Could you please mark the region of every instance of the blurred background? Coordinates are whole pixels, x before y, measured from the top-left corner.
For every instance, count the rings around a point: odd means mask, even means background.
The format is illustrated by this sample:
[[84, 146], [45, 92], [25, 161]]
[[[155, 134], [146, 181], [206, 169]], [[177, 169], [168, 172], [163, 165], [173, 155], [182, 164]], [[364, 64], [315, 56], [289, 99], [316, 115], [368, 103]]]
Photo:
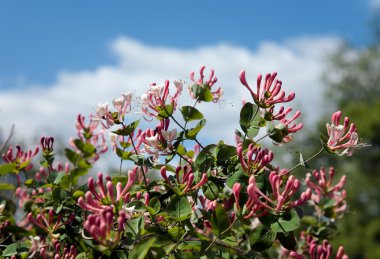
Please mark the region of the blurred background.
[[[302, 122], [307, 125], [302, 133], [298, 133], [293, 144], [288, 147], [288, 157], [297, 157], [297, 150], [307, 155], [319, 150], [319, 132], [325, 132], [325, 123], [330, 121], [330, 114], [338, 109], [356, 123], [362, 141], [372, 146], [356, 151], [351, 158], [321, 157], [313, 163], [313, 167], [334, 165], [338, 174], [346, 174], [349, 210], [343, 221], [338, 223], [341, 232], [334, 240], [335, 245], [344, 244], [351, 258], [380, 258], [380, 149], [380, 85], [380, 0], [260, 1], [240, 1], [233, 4], [229, 1], [146, 1], [132, 4], [125, 1], [15, 1], [0, 1], [0, 144], [5, 142], [14, 127], [11, 143], [37, 144], [41, 136], [52, 135], [66, 146], [69, 136], [75, 136], [75, 120], [78, 113], [87, 115], [94, 112], [98, 103], [109, 102], [124, 92], [132, 91], [138, 104], [139, 97], [152, 82], [162, 83], [166, 79], [181, 79], [188, 83], [190, 71], [197, 71], [201, 65], [214, 69], [225, 94], [220, 104], [204, 107], [208, 124], [201, 138], [205, 142], [214, 142], [223, 139], [234, 143], [234, 129], [238, 127], [238, 115], [242, 98], [250, 98], [238, 79], [239, 70], [246, 69], [248, 80], [254, 84], [257, 74], [277, 71], [287, 92], [296, 91], [296, 98], [291, 105], [302, 111]], [[224, 116], [215, 116], [216, 111]], [[113, 167], [107, 163], [103, 167]]]

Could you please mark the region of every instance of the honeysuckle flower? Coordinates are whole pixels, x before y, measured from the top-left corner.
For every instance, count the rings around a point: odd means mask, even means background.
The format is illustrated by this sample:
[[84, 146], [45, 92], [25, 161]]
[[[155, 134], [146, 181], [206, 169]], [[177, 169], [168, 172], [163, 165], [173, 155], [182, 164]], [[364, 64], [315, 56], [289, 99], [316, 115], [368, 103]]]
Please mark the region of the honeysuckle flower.
[[131, 92], [128, 92], [121, 95], [123, 96], [112, 100], [112, 102], [114, 107], [117, 111], [118, 113], [118, 118], [119, 122], [123, 122], [123, 117], [125, 114], [127, 112], [131, 110], [131, 106], [132, 94]]
[[110, 111], [109, 112], [109, 108], [108, 103], [99, 103], [96, 109], [96, 114], [94, 115], [90, 115], [91, 120], [96, 121], [100, 121], [102, 125], [105, 129], [107, 129], [114, 125], [114, 120]]
[[295, 200], [292, 199], [298, 190], [300, 186], [300, 181], [292, 175], [287, 178], [285, 178], [281, 172], [273, 171], [269, 174], [269, 182], [271, 186], [271, 195], [267, 195], [262, 192], [258, 187], [256, 183], [255, 177], [253, 174], [249, 179], [249, 184], [247, 188], [247, 193], [249, 197], [247, 204], [248, 209], [254, 205], [256, 205], [255, 210], [262, 210], [274, 213], [277, 213], [281, 211], [285, 211], [290, 209], [301, 205], [311, 198], [312, 192], [310, 188], [303, 192], [301, 194], [299, 198]]
[[297, 251], [288, 251], [290, 258], [299, 259], [304, 259], [306, 255], [309, 259], [326, 259], [330, 258], [341, 259], [346, 259], [350, 258], [345, 254], [344, 246], [340, 246], [334, 256], [332, 245], [325, 239], [320, 243], [314, 238], [310, 235], [303, 232], [301, 232], [301, 239], [298, 243], [305, 244]]
[[90, 177], [87, 184], [89, 189], [85, 194], [85, 198], [81, 197], [78, 199], [78, 203], [81, 208], [96, 214], [102, 212], [106, 208], [112, 206], [110, 205], [116, 206], [116, 202], [120, 201], [120, 200], [129, 198], [129, 194], [128, 191], [132, 186], [135, 183], [137, 171], [137, 166], [132, 170], [128, 170], [128, 181], [123, 189], [121, 181], [116, 184], [116, 196], [115, 198], [114, 188], [115, 188], [109, 176], [106, 177], [106, 182], [104, 185], [103, 177], [103, 173], [98, 173], [98, 179], [95, 183], [94, 178]]
[[[332, 205], [329, 209], [329, 217], [334, 218], [336, 217], [341, 218], [346, 210], [347, 206], [345, 199], [346, 197], [346, 192], [343, 188], [346, 182], [346, 175], [342, 175], [338, 183], [334, 184], [333, 183], [335, 172], [334, 168], [330, 167], [328, 174], [328, 176], [323, 166], [319, 171], [315, 170], [311, 173], [307, 173], [305, 181], [308, 187], [311, 188], [313, 193], [311, 199], [316, 205], [315, 207], [318, 214], [320, 214], [324, 211], [321, 211], [320, 206], [321, 201], [328, 199], [328, 200], [333, 199], [334, 201]], [[333, 212], [333, 214], [330, 213]]]
[[261, 171], [261, 169], [265, 168], [266, 165], [272, 161], [273, 157], [273, 153], [267, 149], [262, 149], [261, 147], [257, 146], [252, 143], [248, 146], [247, 150], [244, 152], [242, 143], [239, 143], [236, 149], [242, 168], [248, 175], [254, 174]]
[[31, 244], [30, 248], [29, 249], [29, 254], [28, 258], [34, 258], [38, 257], [36, 255], [38, 252], [42, 258], [47, 258], [46, 253], [46, 249], [44, 248], [48, 247], [48, 243], [47, 245], [45, 241], [43, 238], [42, 240], [40, 236], [29, 236], [29, 237]]
[[15, 154], [12, 146], [10, 146], [6, 153], [2, 154], [2, 157], [5, 163], [12, 163], [16, 165], [15, 171], [16, 169], [18, 173], [18, 171], [23, 170], [27, 171], [31, 169], [32, 169], [33, 165], [31, 162], [32, 158], [36, 156], [39, 151], [39, 147], [36, 147], [33, 152], [30, 148], [27, 152], [23, 151], [20, 146], [16, 146], [16, 150]]
[[66, 244], [62, 251], [61, 248], [61, 246], [59, 242], [55, 241], [53, 243], [55, 251], [54, 259], [75, 259], [78, 253], [78, 252], [77, 248], [73, 245], [70, 246], [70, 247]]
[[[124, 224], [126, 220], [126, 213], [122, 210], [119, 211], [118, 215], [115, 216], [112, 207], [106, 207], [98, 214], [93, 214], [89, 215], [84, 223], [84, 227], [90, 235], [90, 236], [94, 238], [98, 243], [107, 247], [113, 247], [115, 246], [120, 242], [121, 234], [124, 229]], [[115, 227], [115, 223], [117, 223], [117, 227]]]
[[264, 84], [261, 84], [262, 80], [262, 76], [260, 73], [257, 78], [257, 84], [256, 93], [252, 90], [248, 83], [246, 79], [245, 71], [244, 70], [239, 73], [240, 82], [249, 90], [254, 101], [259, 107], [264, 108], [269, 108], [278, 103], [282, 103], [292, 101], [295, 97], [295, 93], [291, 92], [286, 98], [285, 96], [285, 92], [281, 89], [282, 85], [282, 81], [276, 79], [277, 73], [275, 72], [271, 74], [266, 75]]
[[169, 117], [176, 109], [179, 97], [181, 94], [183, 86], [181, 81], [173, 81], [176, 88], [176, 93], [172, 96], [169, 95], [169, 87], [170, 83], [167, 79], [164, 85], [156, 85], [156, 83], [152, 83], [149, 90], [141, 96], [142, 108], [141, 106], [142, 113], [150, 117], [157, 117], [160, 113], [161, 117]]
[[283, 117], [282, 118], [278, 124], [273, 127], [268, 127], [268, 132], [271, 138], [274, 140], [275, 144], [280, 144], [289, 143], [293, 138], [293, 134], [302, 129], [304, 124], [293, 122], [302, 115], [300, 111], [296, 111], [296, 113], [289, 119], [285, 118], [292, 110], [291, 108], [287, 108], [279, 117]]
[[[205, 66], [202, 66], [199, 72], [200, 76], [198, 80], [195, 80], [194, 76], [196, 72], [192, 72], [190, 75], [190, 79], [194, 82], [194, 85], [190, 86], [189, 85], [189, 90], [190, 96], [198, 101], [204, 101], [208, 102], [209, 101], [218, 102], [222, 95], [223, 95], [223, 91], [220, 87], [215, 90], [216, 91], [211, 91], [211, 90], [213, 86], [217, 81], [217, 79], [214, 75], [214, 71], [212, 68], [210, 72], [209, 79], [206, 81], [204, 81], [204, 74]], [[210, 100], [205, 96], [205, 92], [208, 92], [208, 90], [212, 97]]]
[[[195, 190], [201, 187], [205, 184], [207, 183], [208, 179], [206, 172], [202, 174], [201, 178], [198, 183], [194, 184], [194, 179], [195, 177], [191, 167], [185, 166], [177, 166], [175, 173], [176, 184], [179, 186], [182, 186], [184, 192], [191, 191]], [[173, 187], [172, 183], [169, 179], [166, 172], [166, 166], [162, 166], [160, 170], [161, 175], [165, 181], [168, 185]]]
[[355, 148], [360, 147], [365, 145], [362, 144], [358, 144], [359, 137], [357, 133], [355, 123], [349, 123], [349, 118], [345, 116], [344, 121], [342, 126], [340, 123], [342, 111], [338, 111], [332, 114], [332, 124], [326, 124], [328, 135], [328, 139], [326, 145], [328, 151], [332, 152], [341, 156], [345, 155], [350, 156], [353, 154]]
[[168, 118], [161, 120], [159, 125], [154, 129], [156, 130], [151, 129], [147, 129], [146, 131], [141, 133], [140, 140], [144, 145], [144, 151], [149, 154], [152, 154], [154, 161], [158, 161], [159, 155], [167, 155], [171, 154], [173, 148], [172, 141], [176, 139], [177, 135], [177, 129], [168, 130], [170, 122]]
[[48, 217], [46, 217], [45, 212], [45, 210], [41, 210], [39, 214], [34, 218], [32, 212], [27, 215], [29, 222], [33, 223], [33, 224], [38, 226], [48, 233], [49, 237], [53, 240], [57, 240], [58, 239], [60, 235], [59, 233], [55, 233], [60, 227], [66, 224], [70, 224], [73, 220], [74, 218], [74, 214], [71, 214], [67, 220], [65, 222], [63, 219], [63, 215], [61, 214], [56, 215], [57, 217], [55, 218], [55, 213], [53, 209], [48, 210]]

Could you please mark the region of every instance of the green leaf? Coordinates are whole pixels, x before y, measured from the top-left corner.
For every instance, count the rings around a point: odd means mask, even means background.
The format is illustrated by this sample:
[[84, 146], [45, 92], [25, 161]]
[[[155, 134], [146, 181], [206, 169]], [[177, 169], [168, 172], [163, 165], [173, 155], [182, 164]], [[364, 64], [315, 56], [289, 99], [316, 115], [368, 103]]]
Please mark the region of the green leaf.
[[236, 147], [223, 144], [219, 145], [218, 144], [217, 151], [217, 160], [218, 162], [222, 162], [230, 160], [231, 158], [232, 157], [237, 155]]
[[185, 121], [188, 122], [195, 120], [199, 120], [204, 118], [203, 114], [200, 112], [195, 108], [191, 106], [184, 106], [181, 108], [181, 112]]
[[205, 125], [206, 123], [206, 119], [201, 119], [203, 120], [200, 120], [196, 126], [197, 127], [191, 128], [193, 129], [186, 130], [186, 138], [189, 139], [193, 140], [197, 137], [196, 136]]
[[202, 190], [206, 198], [210, 200], [216, 200], [218, 197], [219, 189], [217, 185], [212, 181], [207, 181], [205, 185], [202, 186]]
[[208, 168], [213, 165], [214, 161], [214, 158], [211, 153], [212, 153], [212, 150], [217, 146], [213, 144], [210, 145], [206, 146], [198, 155], [195, 162], [195, 166], [199, 169], [198, 170], [202, 172], [207, 171]]
[[111, 259], [112, 257], [115, 258], [124, 259], [128, 259], [128, 257], [126, 253], [126, 251], [122, 250], [115, 250], [111, 255]]
[[129, 255], [129, 258], [132, 259], [144, 259], [147, 255], [151, 247], [152, 247], [156, 240], [156, 237], [152, 237], [150, 238], [146, 238], [144, 239], [136, 245], [134, 246]]
[[158, 113], [157, 119], [161, 120], [169, 117], [172, 115], [174, 110], [173, 111], [173, 106], [171, 105], [165, 105], [165, 109], [163, 106], [158, 106], [157, 108], [159, 112]]
[[65, 172], [59, 172], [57, 175], [57, 176], [54, 181], [53, 183], [59, 185], [62, 179], [66, 174]]
[[112, 132], [115, 134], [125, 136], [130, 136], [132, 134], [139, 124], [140, 120], [137, 120], [133, 122], [125, 127], [121, 129], [119, 129], [115, 131]]
[[4, 257], [16, 255], [24, 252], [28, 252], [29, 250], [29, 246], [25, 243], [20, 243], [16, 242], [18, 243], [13, 243], [7, 246], [4, 250], [2, 254], [2, 256], [6, 256]]
[[83, 141], [79, 139], [75, 139], [74, 142], [75, 146], [83, 153], [83, 157], [85, 158], [89, 158], [93, 157], [96, 151], [95, 147], [92, 144], [84, 142]]
[[280, 232], [277, 234], [277, 238], [280, 242], [283, 247], [289, 250], [295, 250], [297, 243], [293, 232], [286, 233], [286, 234]]
[[240, 170], [238, 171], [237, 171], [233, 174], [227, 178], [227, 182], [226, 182], [228, 187], [231, 188], [232, 188], [235, 183], [241, 183], [244, 190], [244, 187], [247, 187], [249, 179], [249, 176], [245, 174]]
[[143, 218], [144, 217], [140, 216], [139, 217], [131, 219], [126, 222], [126, 231], [128, 234], [134, 238], [138, 236], [143, 228]]
[[33, 179], [27, 179], [24, 183], [24, 185], [28, 187], [28, 188], [32, 188], [34, 186], [35, 182], [35, 180]]
[[181, 197], [175, 196], [170, 202], [167, 208], [167, 213], [169, 217], [173, 218], [178, 221], [183, 221], [190, 217], [192, 211], [191, 206], [189, 202], [186, 197]]
[[170, 235], [173, 240], [177, 240], [184, 235], [185, 231], [185, 229], [181, 227], [176, 226], [176, 227], [171, 228], [168, 230], [168, 234]]
[[116, 149], [116, 153], [118, 156], [119, 157], [124, 160], [128, 160], [131, 154], [131, 152], [122, 150], [123, 149], [117, 148]]
[[209, 85], [203, 84], [202, 85], [194, 84], [195, 85], [191, 86], [191, 91], [194, 95], [196, 100], [202, 101], [209, 102], [213, 100], [213, 96], [211, 92], [211, 88]]
[[259, 117], [258, 114], [258, 108], [256, 105], [249, 102], [248, 102], [246, 103], [245, 103], [241, 110], [240, 115], [240, 125], [242, 129], [246, 134], [248, 129], [251, 125], [253, 120], [257, 117]]
[[259, 225], [258, 227], [254, 229], [249, 239], [251, 246], [251, 248], [255, 251], [261, 252], [266, 250], [270, 248], [273, 244], [276, 238], [276, 232], [273, 231], [269, 228], [263, 225]]
[[0, 165], [0, 176], [10, 173], [12, 173], [16, 167], [16, 165], [12, 163], [6, 163], [8, 164], [4, 164]]
[[152, 198], [149, 202], [149, 207], [150, 207], [155, 211], [154, 214], [156, 214], [160, 211], [161, 207], [161, 205], [160, 200], [156, 197]]
[[270, 226], [271, 229], [276, 232], [280, 232], [285, 233], [290, 232], [299, 228], [300, 226], [300, 218], [298, 214], [295, 209], [291, 209], [291, 210], [287, 212], [280, 216], [272, 215], [270, 214], [259, 218], [260, 222], [261, 222], [266, 226]]
[[213, 232], [215, 236], [219, 237], [227, 233], [222, 233], [224, 232], [228, 229], [230, 225], [228, 216], [226, 211], [223, 206], [219, 204], [215, 209], [214, 211], [211, 219], [212, 231]]

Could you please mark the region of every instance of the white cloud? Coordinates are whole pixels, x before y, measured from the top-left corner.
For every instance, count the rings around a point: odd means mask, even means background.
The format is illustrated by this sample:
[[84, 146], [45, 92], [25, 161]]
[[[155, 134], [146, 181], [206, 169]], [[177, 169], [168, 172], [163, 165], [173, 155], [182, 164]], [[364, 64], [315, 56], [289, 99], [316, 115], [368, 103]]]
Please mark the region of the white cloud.
[[97, 104], [101, 102], [111, 103], [112, 98], [119, 97], [120, 93], [133, 90], [138, 96], [145, 91], [151, 82], [161, 83], [166, 79], [182, 79], [189, 81], [188, 76], [189, 72], [198, 70], [201, 65], [215, 69], [218, 80], [218, 85], [224, 88], [225, 94], [222, 104], [207, 104], [203, 105], [208, 123], [202, 137], [211, 136], [212, 140], [225, 139], [229, 142], [233, 141], [234, 128], [238, 127], [238, 118], [240, 106], [240, 101], [242, 97], [250, 98], [247, 91], [240, 83], [238, 77], [239, 71], [243, 69], [247, 70], [247, 79], [254, 87], [257, 74], [278, 71], [278, 76], [282, 81], [287, 93], [294, 90], [296, 94], [295, 104], [302, 108], [306, 115], [302, 119], [310, 121], [319, 115], [323, 88], [320, 81], [320, 75], [325, 63], [326, 54], [336, 48], [340, 42], [337, 38], [329, 37], [302, 37], [290, 40], [283, 43], [264, 42], [255, 50], [224, 43], [191, 49], [180, 49], [150, 46], [126, 37], [121, 37], [112, 42], [110, 47], [118, 59], [116, 65], [100, 66], [92, 71], [63, 72], [59, 74], [55, 83], [47, 86], [35, 85], [22, 89], [10, 90], [0, 93], [0, 119], [2, 128], [8, 128], [14, 123], [18, 132], [23, 138], [37, 137], [45, 134], [66, 137], [75, 135], [75, 120], [77, 113], [88, 114], [94, 111]]

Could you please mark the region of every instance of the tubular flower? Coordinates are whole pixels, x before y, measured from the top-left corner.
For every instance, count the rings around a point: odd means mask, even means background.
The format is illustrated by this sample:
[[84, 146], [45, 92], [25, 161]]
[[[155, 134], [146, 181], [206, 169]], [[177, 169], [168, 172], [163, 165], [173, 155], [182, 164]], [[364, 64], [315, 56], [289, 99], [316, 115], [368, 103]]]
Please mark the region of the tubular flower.
[[15, 171], [16, 169], [18, 173], [21, 170], [29, 171], [28, 170], [32, 169], [33, 165], [31, 161], [37, 154], [39, 150], [39, 147], [36, 147], [34, 151], [30, 150], [30, 149], [26, 152], [22, 150], [20, 146], [16, 146], [16, 151], [14, 154], [13, 149], [13, 148], [14, 147], [10, 146], [6, 153], [1, 155], [5, 163], [12, 163], [16, 165]]
[[292, 101], [295, 97], [295, 92], [291, 92], [286, 98], [285, 96], [285, 92], [281, 89], [282, 85], [282, 81], [276, 79], [277, 73], [275, 72], [271, 74], [266, 74], [265, 81], [263, 85], [261, 84], [262, 80], [262, 76], [260, 73], [257, 78], [257, 84], [256, 93], [253, 91], [247, 82], [245, 72], [244, 70], [240, 72], [239, 78], [242, 84], [249, 90], [254, 101], [259, 107], [264, 108], [269, 108], [278, 103], [282, 103]]
[[[156, 117], [160, 114], [164, 117], [169, 117], [175, 110], [177, 106], [178, 100], [180, 96], [183, 89], [183, 85], [182, 81], [175, 80], [174, 83], [176, 90], [174, 96], [169, 96], [169, 87], [170, 81], [166, 80], [164, 85], [156, 85], [156, 83], [151, 84], [150, 89], [146, 93], [141, 96], [142, 106], [142, 113], [150, 117]], [[169, 101], [169, 103], [166, 102]]]
[[160, 155], [169, 155], [171, 152], [173, 147], [172, 142], [177, 136], [177, 131], [178, 130], [174, 129], [170, 131], [168, 130], [170, 121], [168, 118], [160, 121], [160, 123], [155, 130], [151, 129], [147, 129], [146, 131], [141, 134], [140, 139], [144, 145], [144, 149], [146, 153], [154, 155], [154, 160], [157, 161]]
[[[184, 192], [196, 190], [202, 186], [207, 183], [208, 179], [206, 172], [202, 174], [201, 178], [198, 183], [194, 184], [194, 174], [191, 168], [192, 167], [184, 166], [178, 166], [175, 171], [175, 179], [177, 183], [177, 184]], [[165, 166], [163, 166], [160, 171], [163, 178], [168, 185], [173, 187], [173, 185], [167, 175]]]
[[300, 186], [300, 181], [292, 175], [288, 178], [284, 179], [284, 175], [275, 171], [272, 171], [269, 176], [269, 182], [271, 186], [272, 190], [271, 194], [269, 197], [262, 192], [258, 187], [256, 183], [255, 176], [252, 175], [249, 179], [249, 184], [247, 188], [247, 192], [249, 197], [247, 204], [255, 204], [260, 206], [255, 208], [256, 210], [260, 209], [268, 212], [272, 212], [276, 213], [287, 210], [301, 205], [311, 198], [312, 190], [308, 188], [305, 192], [301, 193], [300, 198], [294, 201], [290, 198], [297, 192]]
[[278, 116], [278, 118], [282, 117], [279, 124], [275, 126], [268, 129], [268, 133], [269, 133], [271, 138], [277, 143], [281, 144], [285, 143], [289, 143], [293, 138], [292, 132], [293, 133], [295, 133], [303, 128], [303, 124], [302, 123], [296, 124], [294, 121], [301, 116], [301, 112], [300, 111], [296, 111], [296, 112], [290, 119], [286, 119], [286, 117], [292, 110], [293, 109], [289, 108], [288, 109]]
[[102, 126], [106, 129], [107, 129], [114, 125], [114, 119], [111, 112], [110, 113], [108, 103], [107, 103], [98, 104], [98, 105], [96, 109], [96, 114], [94, 115], [91, 114], [90, 116], [91, 120], [101, 122]]
[[55, 219], [55, 214], [53, 209], [50, 209], [48, 213], [48, 218], [46, 217], [45, 212], [44, 210], [41, 210], [40, 214], [36, 215], [36, 219], [34, 218], [32, 212], [27, 215], [28, 220], [35, 225], [39, 226], [41, 228], [48, 233], [52, 240], [56, 240], [59, 238], [60, 234], [56, 233], [53, 232], [55, 232], [62, 226], [66, 224], [70, 224], [73, 220], [74, 218], [74, 214], [71, 214], [67, 220], [65, 222], [63, 219], [63, 215], [59, 214]]
[[344, 120], [343, 125], [340, 125], [341, 111], [338, 111], [332, 114], [332, 122], [330, 126], [330, 124], [326, 124], [328, 135], [328, 139], [326, 145], [329, 151], [337, 154], [341, 156], [345, 155], [350, 156], [352, 155], [355, 148], [362, 146], [358, 142], [359, 137], [356, 131], [356, 127], [354, 123], [349, 123], [348, 117], [345, 117]]
[[[117, 245], [122, 237], [121, 233], [123, 232], [124, 228], [124, 224], [126, 221], [126, 214], [124, 210], [120, 210], [118, 215], [114, 215], [113, 209], [111, 207], [107, 207], [102, 210], [99, 214], [92, 214], [88, 216], [84, 224], [84, 228], [98, 243], [107, 247], [113, 247]], [[115, 227], [115, 223], [117, 223], [117, 227]]]
[[97, 214], [101, 213], [103, 210], [112, 206], [116, 207], [116, 203], [123, 199], [128, 201], [129, 197], [129, 188], [135, 183], [137, 171], [137, 167], [135, 167], [134, 170], [128, 170], [128, 181], [124, 188], [122, 187], [122, 183], [118, 182], [116, 185], [116, 198], [114, 191], [114, 186], [109, 176], [106, 177], [106, 184], [104, 184], [103, 178], [103, 174], [101, 173], [98, 174], [98, 180], [95, 182], [91, 176], [88, 181], [88, 185], [89, 191], [86, 191], [85, 198], [81, 197], [77, 200], [79, 205], [82, 209]]
[[255, 146], [255, 145], [251, 143], [248, 147], [245, 153], [245, 155], [243, 151], [243, 144], [239, 143], [237, 147], [237, 154], [239, 158], [242, 168], [246, 173], [250, 175], [261, 171], [261, 169], [265, 168], [266, 165], [272, 161], [273, 157], [273, 153], [267, 149], [261, 149], [261, 147]]
[[304, 243], [304, 247], [302, 247], [302, 251], [298, 252], [294, 251], [290, 251], [289, 254], [290, 258], [298, 259], [302, 259], [306, 257], [312, 259], [326, 259], [330, 258], [341, 259], [346, 259], [350, 258], [345, 254], [344, 246], [340, 246], [334, 256], [332, 245], [327, 241], [329, 240], [324, 240], [320, 243], [310, 235], [305, 236], [305, 232], [301, 232], [301, 239], [300, 243]]
[[194, 85], [190, 86], [189, 89], [190, 94], [192, 98], [197, 100], [198, 101], [203, 101], [210, 102], [208, 101], [218, 102], [222, 95], [223, 95], [223, 91], [220, 87], [214, 91], [212, 93], [211, 89], [213, 85], [217, 82], [217, 78], [214, 75], [214, 71], [212, 68], [209, 77], [208, 81], [204, 81], [204, 74], [205, 66], [202, 66], [199, 71], [200, 77], [197, 81], [194, 77], [195, 73], [193, 71], [190, 75], [190, 79], [194, 82]]
[[[119, 145], [126, 148], [128, 147], [135, 146], [129, 152], [133, 154], [137, 154], [141, 151], [140, 148], [142, 143], [141, 138], [142, 130], [138, 128], [137, 132], [135, 129], [128, 137], [120, 135], [110, 132], [110, 140], [113, 151], [117, 152], [118, 147], [118, 143]], [[127, 142], [125, 140], [127, 138]], [[133, 141], [133, 146], [132, 144]]]
[[122, 94], [122, 97], [115, 99], [114, 98], [112, 102], [114, 107], [117, 111], [118, 115], [117, 117], [119, 122], [123, 122], [124, 115], [131, 110], [131, 106], [132, 94], [131, 92], [126, 92], [128, 93]]
[[335, 172], [333, 167], [330, 167], [328, 177], [324, 168], [322, 167], [319, 171], [315, 170], [311, 173], [307, 173], [305, 181], [308, 187], [312, 189], [313, 193], [311, 199], [316, 205], [317, 212], [321, 213], [320, 204], [325, 198], [334, 200], [333, 207], [329, 207], [329, 217], [333, 217], [338, 216], [338, 219], [342, 217], [347, 207], [346, 200], [345, 202], [346, 195], [346, 191], [342, 189], [346, 182], [346, 175], [343, 175], [338, 183], [334, 185], [333, 180]]
[[62, 249], [61, 250], [61, 245], [58, 241], [54, 241], [53, 244], [55, 252], [54, 259], [75, 259], [78, 253], [78, 251], [75, 246], [71, 245], [70, 247], [66, 244], [64, 248]]
[[[85, 117], [78, 113], [76, 126], [77, 130], [77, 134], [80, 140], [83, 142], [90, 144], [95, 148], [95, 152], [94, 156], [89, 159], [89, 162], [94, 162], [98, 160], [100, 155], [101, 154], [105, 153], [108, 149], [103, 129], [97, 131], [98, 125], [98, 121], [91, 120], [87, 126], [85, 123]], [[75, 145], [74, 139], [70, 139], [70, 145], [79, 153], [83, 152]]]

